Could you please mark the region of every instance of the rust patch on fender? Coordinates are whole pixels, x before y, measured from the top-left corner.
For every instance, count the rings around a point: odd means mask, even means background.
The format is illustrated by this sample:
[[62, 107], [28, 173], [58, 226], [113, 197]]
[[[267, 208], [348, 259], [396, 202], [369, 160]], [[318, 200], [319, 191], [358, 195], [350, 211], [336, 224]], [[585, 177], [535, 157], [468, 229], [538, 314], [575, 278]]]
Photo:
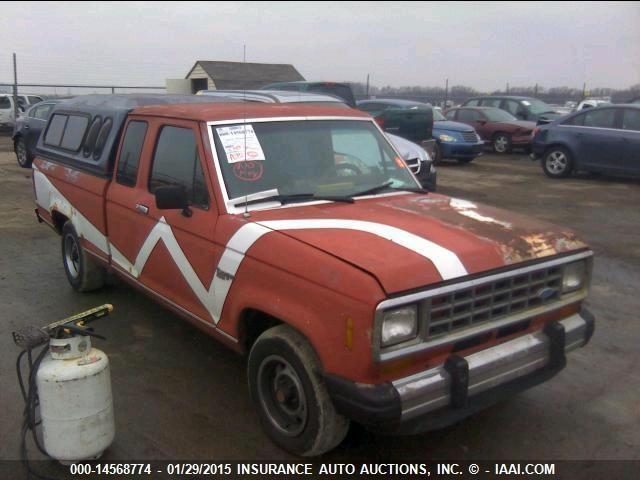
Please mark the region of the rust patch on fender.
[[572, 231], [515, 213], [465, 200], [433, 194], [428, 197], [411, 197], [389, 201], [387, 205], [394, 209], [431, 218], [450, 228], [460, 229], [473, 234], [479, 239], [493, 243], [506, 265], [588, 247]]
[[576, 237], [574, 232], [564, 231], [562, 232], [546, 232], [522, 235], [514, 238], [505, 244], [499, 245], [505, 262], [511, 263], [558, 254], [567, 251], [585, 248], [587, 245]]

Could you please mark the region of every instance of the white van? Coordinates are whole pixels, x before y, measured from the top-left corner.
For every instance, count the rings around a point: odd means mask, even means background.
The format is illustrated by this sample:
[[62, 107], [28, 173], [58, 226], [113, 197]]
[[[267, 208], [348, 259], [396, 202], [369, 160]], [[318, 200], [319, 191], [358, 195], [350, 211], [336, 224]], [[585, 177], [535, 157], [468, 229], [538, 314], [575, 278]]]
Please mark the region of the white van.
[[[14, 112], [14, 99], [12, 94], [0, 94], [0, 127], [13, 127], [15, 123]], [[17, 95], [18, 107], [18, 111], [23, 112], [31, 105], [43, 101], [42, 97], [34, 95]]]

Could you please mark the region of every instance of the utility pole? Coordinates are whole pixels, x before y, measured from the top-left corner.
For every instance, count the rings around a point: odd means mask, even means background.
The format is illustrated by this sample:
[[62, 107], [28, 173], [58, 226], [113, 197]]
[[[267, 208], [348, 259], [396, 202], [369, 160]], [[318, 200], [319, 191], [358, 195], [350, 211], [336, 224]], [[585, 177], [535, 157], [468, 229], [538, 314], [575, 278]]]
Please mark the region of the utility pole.
[[370, 82], [369, 84], [370, 76], [371, 75], [367, 74], [366, 87], [366, 99], [369, 99], [369, 88]]
[[16, 54], [13, 52], [13, 59], [14, 81], [13, 90], [14, 112], [14, 123], [18, 117], [18, 96], [17, 98], [18, 93], [17, 72]]
[[583, 83], [583, 85], [581, 101], [585, 99], [586, 97], [586, 83], [587, 82]]
[[536, 97], [537, 99], [538, 93], [538, 85], [536, 82], [534, 92], [534, 97]]
[[448, 94], [448, 78], [446, 79], [445, 88], [445, 93], [444, 102], [443, 107], [442, 105], [443, 110], [447, 108]]

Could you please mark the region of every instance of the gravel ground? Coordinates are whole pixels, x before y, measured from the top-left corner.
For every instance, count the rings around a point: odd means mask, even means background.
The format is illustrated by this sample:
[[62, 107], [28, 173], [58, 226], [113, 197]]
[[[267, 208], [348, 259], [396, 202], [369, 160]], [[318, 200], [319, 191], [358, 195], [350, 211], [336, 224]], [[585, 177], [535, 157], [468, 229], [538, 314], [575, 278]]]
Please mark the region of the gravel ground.
[[[342, 446], [322, 459], [326, 462], [457, 459], [514, 460], [640, 459], [640, 364], [640, 328], [637, 316], [640, 306], [640, 187], [640, 180], [581, 175], [564, 181], [549, 180], [524, 154], [497, 156], [488, 154], [468, 165], [444, 164], [439, 167], [440, 192], [517, 211], [573, 228], [595, 249], [596, 259], [592, 290], [588, 305], [597, 318], [596, 334], [588, 346], [571, 354], [567, 368], [552, 380], [444, 430], [413, 437], [383, 437], [355, 428]], [[109, 339], [96, 343], [111, 359], [117, 434], [114, 445], [104, 454], [104, 461], [155, 459], [262, 460], [296, 460], [273, 445], [263, 433], [249, 399], [245, 378], [245, 360], [195, 329], [138, 292], [119, 282], [97, 293], [77, 294], [68, 286], [61, 263], [59, 237], [35, 221], [30, 171], [18, 168], [13, 153], [2, 153], [4, 138], [0, 137], [0, 300], [3, 321], [0, 325], [0, 405], [0, 459], [17, 459], [22, 404], [13, 369], [17, 352], [9, 333], [24, 324], [44, 324], [105, 302], [114, 303], [117, 312], [96, 328]]]

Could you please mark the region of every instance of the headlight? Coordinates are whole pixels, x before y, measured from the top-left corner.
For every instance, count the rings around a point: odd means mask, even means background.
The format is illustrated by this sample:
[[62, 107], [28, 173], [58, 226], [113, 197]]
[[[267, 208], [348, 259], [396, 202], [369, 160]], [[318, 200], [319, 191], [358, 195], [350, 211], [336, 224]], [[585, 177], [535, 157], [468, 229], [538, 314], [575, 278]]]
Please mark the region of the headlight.
[[385, 347], [393, 345], [415, 338], [417, 334], [417, 306], [413, 305], [386, 311], [383, 317], [381, 337], [381, 345]]
[[586, 262], [581, 261], [569, 264], [564, 267], [563, 275], [562, 292], [565, 293], [571, 292], [582, 288], [585, 284], [587, 280], [587, 271]]
[[438, 138], [442, 141], [449, 142], [456, 142], [457, 140], [457, 138], [446, 134], [440, 134]]

